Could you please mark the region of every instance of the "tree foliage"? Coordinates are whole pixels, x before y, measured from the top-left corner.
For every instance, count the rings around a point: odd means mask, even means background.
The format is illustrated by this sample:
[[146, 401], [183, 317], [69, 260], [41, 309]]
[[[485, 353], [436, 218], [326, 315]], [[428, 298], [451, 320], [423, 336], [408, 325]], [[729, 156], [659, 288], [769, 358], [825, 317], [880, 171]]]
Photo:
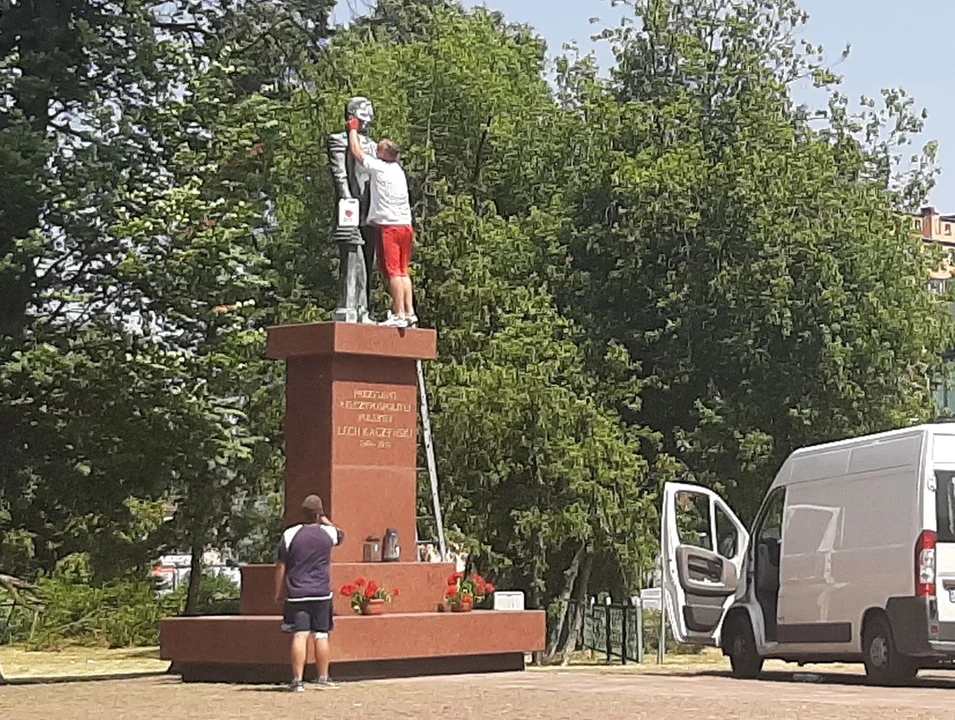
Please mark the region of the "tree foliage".
[[[751, 516], [780, 462], [796, 446], [913, 423], [932, 416], [930, 382], [952, 340], [952, 324], [940, 301], [924, 291], [924, 274], [939, 258], [924, 251], [897, 214], [919, 206], [934, 178], [934, 145], [907, 157], [923, 119], [902, 90], [851, 105], [817, 47], [795, 41], [806, 18], [793, 0], [627, 0], [628, 20], [601, 33], [616, 58], [606, 76], [571, 47], [551, 64], [541, 37], [495, 12], [443, 0], [381, 0], [346, 28], [328, 28], [331, 2], [122, 3], [8, 2], [0, 16], [0, 166], [6, 179], [0, 202], [0, 568], [25, 577], [54, 574], [86, 552], [93, 584], [142, 571], [164, 547], [185, 549], [198, 559], [206, 546], [233, 547], [250, 560], [263, 560], [280, 519], [282, 371], [262, 358], [267, 325], [328, 319], [337, 295], [337, 251], [328, 233], [333, 206], [324, 139], [341, 128], [344, 101], [360, 93], [376, 101], [378, 138], [393, 137], [405, 150], [416, 219], [416, 300], [423, 323], [438, 330], [440, 359], [427, 367], [446, 518], [475, 561], [553, 612], [552, 652], [567, 644], [568, 602], [599, 586], [621, 594], [636, 589], [654, 564], [659, 487], [670, 478], [689, 478], [723, 490], [741, 513]], [[791, 87], [808, 79], [828, 101], [819, 112], [795, 103]], [[184, 601], [187, 612], [202, 606], [198, 581]]]

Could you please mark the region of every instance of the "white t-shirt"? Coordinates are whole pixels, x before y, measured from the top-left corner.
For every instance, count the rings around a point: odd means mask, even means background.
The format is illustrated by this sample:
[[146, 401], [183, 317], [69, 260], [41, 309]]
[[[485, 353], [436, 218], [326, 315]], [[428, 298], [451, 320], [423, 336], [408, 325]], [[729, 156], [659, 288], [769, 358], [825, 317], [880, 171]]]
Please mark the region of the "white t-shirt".
[[379, 158], [366, 155], [363, 162], [364, 168], [368, 171], [371, 183], [370, 204], [367, 220], [369, 224], [382, 225], [411, 226], [412, 220], [408, 189], [407, 178], [400, 164], [396, 162], [387, 162]]

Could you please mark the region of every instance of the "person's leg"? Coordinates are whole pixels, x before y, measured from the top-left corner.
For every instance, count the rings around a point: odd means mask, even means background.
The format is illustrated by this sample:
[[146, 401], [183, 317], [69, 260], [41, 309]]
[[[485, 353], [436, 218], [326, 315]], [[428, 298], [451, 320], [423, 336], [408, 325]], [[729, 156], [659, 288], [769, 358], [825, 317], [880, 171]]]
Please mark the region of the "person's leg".
[[392, 311], [395, 316], [400, 318], [404, 318], [403, 305], [402, 286], [401, 282], [402, 278], [398, 277], [391, 277], [389, 280], [389, 289], [392, 299]]
[[292, 635], [291, 650], [291, 661], [293, 676], [293, 682], [302, 682], [304, 675], [304, 669], [306, 661], [309, 636], [310, 632], [296, 632]]
[[310, 622], [309, 613], [305, 611], [301, 604], [286, 601], [283, 614], [282, 630], [290, 635], [290, 662], [292, 673], [290, 689], [297, 691], [305, 689], [302, 681], [306, 656]]
[[383, 258], [384, 270], [388, 279], [389, 292], [392, 298], [392, 314], [396, 321], [405, 318], [403, 299], [403, 288], [400, 277], [401, 273], [400, 234], [400, 228], [393, 226], [381, 226], [381, 250]]
[[407, 318], [415, 317], [413, 302], [412, 283], [410, 277], [407, 275], [401, 278], [402, 282], [402, 287], [403, 305]]
[[317, 633], [314, 635], [316, 647], [315, 653], [317, 674], [320, 683], [329, 681], [330, 654], [330, 646], [328, 633]]
[[315, 646], [315, 659], [317, 674], [317, 683], [320, 688], [333, 688], [337, 686], [329, 679], [330, 655], [330, 648], [329, 635], [334, 626], [334, 607], [332, 599], [317, 601], [312, 611], [311, 624]]
[[412, 284], [410, 276], [410, 266], [412, 250], [414, 238], [414, 229], [409, 226], [403, 229], [400, 243], [402, 275], [402, 289], [404, 310], [407, 318], [416, 319], [416, 315], [414, 309], [412, 289]]

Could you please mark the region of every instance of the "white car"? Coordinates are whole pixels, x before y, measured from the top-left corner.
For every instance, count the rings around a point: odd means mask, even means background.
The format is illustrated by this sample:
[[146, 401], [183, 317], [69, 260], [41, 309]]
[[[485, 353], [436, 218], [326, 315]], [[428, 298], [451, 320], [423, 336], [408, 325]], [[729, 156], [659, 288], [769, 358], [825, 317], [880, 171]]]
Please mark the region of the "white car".
[[746, 678], [757, 677], [766, 658], [798, 663], [863, 662], [869, 678], [877, 684], [898, 684], [912, 679], [921, 668], [937, 666], [955, 657], [955, 425], [932, 424], [801, 449], [787, 458], [763, 501], [750, 533], [716, 492], [695, 485], [667, 484], [664, 491], [661, 534], [664, 598], [675, 638], [682, 643], [717, 646], [730, 658], [734, 675]]

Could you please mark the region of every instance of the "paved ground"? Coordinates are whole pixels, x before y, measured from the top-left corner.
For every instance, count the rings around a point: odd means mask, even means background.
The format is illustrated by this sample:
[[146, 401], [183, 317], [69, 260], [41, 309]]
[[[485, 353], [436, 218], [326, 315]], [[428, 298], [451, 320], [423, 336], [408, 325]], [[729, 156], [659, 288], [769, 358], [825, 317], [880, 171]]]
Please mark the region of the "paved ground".
[[46, 685], [0, 687], [0, 717], [9, 720], [45, 718], [147, 720], [189, 718], [267, 718], [275, 720], [304, 720], [308, 718], [508, 718], [512, 720], [598, 718], [602, 720], [681, 717], [696, 720], [742, 718], [749, 720], [799, 718], [854, 720], [894, 717], [952, 719], [955, 715], [955, 675], [921, 675], [916, 688], [876, 689], [865, 686], [861, 677], [841, 674], [824, 677], [822, 683], [797, 682], [793, 673], [773, 673], [761, 681], [738, 681], [717, 673], [641, 674], [588, 668], [515, 674], [373, 682], [345, 685], [340, 690], [291, 694], [267, 687], [199, 685], [184, 685], [171, 678]]

